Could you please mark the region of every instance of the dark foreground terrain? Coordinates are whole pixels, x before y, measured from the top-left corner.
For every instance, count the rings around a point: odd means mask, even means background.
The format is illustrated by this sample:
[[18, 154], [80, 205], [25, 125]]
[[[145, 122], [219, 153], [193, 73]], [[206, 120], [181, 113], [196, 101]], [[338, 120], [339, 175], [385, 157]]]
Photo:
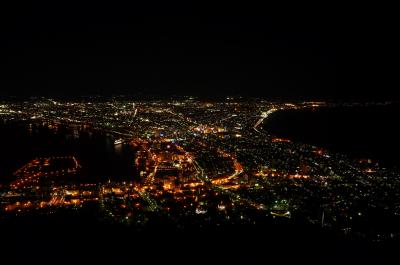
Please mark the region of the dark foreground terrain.
[[16, 222], [1, 225], [1, 259], [9, 264], [137, 264], [143, 262], [152, 264], [156, 262], [179, 264], [201, 263], [242, 264], [291, 264], [301, 262], [307, 264], [389, 264], [392, 258], [396, 257], [396, 249], [400, 242], [388, 241], [384, 243], [375, 243], [339, 235], [330, 231], [301, 225], [234, 226], [201, 228], [195, 227], [189, 227], [185, 229], [179, 229], [165, 223], [151, 223], [143, 229], [114, 225], [107, 225], [98, 223], [82, 222], [82, 218], [55, 216], [51, 218], [20, 219]]

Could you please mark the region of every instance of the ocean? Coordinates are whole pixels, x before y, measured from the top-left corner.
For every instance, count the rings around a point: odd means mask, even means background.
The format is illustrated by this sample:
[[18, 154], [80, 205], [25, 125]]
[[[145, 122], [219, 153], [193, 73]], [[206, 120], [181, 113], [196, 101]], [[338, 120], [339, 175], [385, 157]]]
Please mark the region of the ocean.
[[314, 109], [294, 110], [282, 110], [274, 113], [268, 119], [264, 121], [263, 128], [270, 134], [290, 139], [299, 142], [313, 145], [324, 148], [333, 152], [345, 154], [354, 159], [363, 158], [368, 158], [376, 160], [384, 167], [400, 167], [400, 127], [398, 126], [400, 114], [400, 104], [391, 104], [389, 105], [383, 105], [327, 107]]

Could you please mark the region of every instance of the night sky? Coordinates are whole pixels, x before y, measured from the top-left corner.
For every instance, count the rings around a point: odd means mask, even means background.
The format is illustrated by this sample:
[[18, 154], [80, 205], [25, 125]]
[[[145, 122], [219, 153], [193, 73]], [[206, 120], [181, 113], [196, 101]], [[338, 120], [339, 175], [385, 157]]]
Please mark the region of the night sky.
[[27, 5], [16, 3], [1, 8], [1, 25], [0, 96], [37, 96], [41, 95], [58, 96], [135, 94], [139, 93], [159, 95], [195, 95], [207, 97], [227, 95], [260, 96], [273, 99], [395, 99], [393, 88], [397, 86], [393, 77], [395, 69], [390, 64], [394, 59], [396, 32], [393, 11], [383, 10], [377, 7], [355, 6], [292, 6], [288, 3], [284, 6], [259, 6], [247, 4], [183, 4], [160, 3], [148, 1], [144, 4], [118, 4], [114, 1], [86, 3], [67, 1], [37, 1]]

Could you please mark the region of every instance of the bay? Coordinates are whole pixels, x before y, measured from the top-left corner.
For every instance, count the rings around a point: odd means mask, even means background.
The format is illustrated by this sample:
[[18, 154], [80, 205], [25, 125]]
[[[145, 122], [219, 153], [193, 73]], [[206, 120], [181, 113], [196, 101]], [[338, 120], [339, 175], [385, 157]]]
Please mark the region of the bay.
[[74, 128], [58, 125], [52, 125], [45, 123], [41, 124], [17, 121], [0, 121], [0, 183], [4, 184], [10, 182], [13, 178], [12, 173], [31, 160], [40, 157], [65, 156], [75, 156], [82, 167], [80, 172], [79, 177], [82, 182], [102, 182], [110, 180], [121, 181], [134, 181], [137, 175], [134, 166], [134, 162], [136, 151], [133, 147], [127, 144], [123, 144], [115, 146], [113, 136], [102, 132], [78, 127]]
[[292, 110], [282, 110], [274, 113], [268, 119], [264, 121], [263, 127], [269, 134], [290, 139], [299, 142], [325, 148], [331, 151], [348, 155], [352, 158], [368, 158], [376, 160], [383, 166], [388, 167], [400, 167], [400, 127], [398, 126], [400, 114], [400, 104], [390, 104], [388, 105], [350, 106], [327, 107], [314, 109]]

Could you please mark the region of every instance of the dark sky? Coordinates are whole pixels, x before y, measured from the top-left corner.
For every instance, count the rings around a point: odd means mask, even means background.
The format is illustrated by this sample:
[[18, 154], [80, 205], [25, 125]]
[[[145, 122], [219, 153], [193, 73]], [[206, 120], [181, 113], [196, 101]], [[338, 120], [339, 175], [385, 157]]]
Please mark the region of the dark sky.
[[389, 89], [398, 86], [392, 83], [395, 70], [388, 63], [393, 60], [396, 43], [395, 17], [390, 8], [383, 10], [377, 7], [356, 6], [310, 5], [292, 6], [288, 3], [283, 6], [267, 6], [242, 4], [176, 4], [147, 1], [143, 4], [119, 4], [114, 1], [96, 1], [91, 3], [80, 1], [37, 1], [27, 5], [17, 3], [1, 8], [1, 54], [0, 95], [38, 95], [69, 96], [95, 94], [135, 94], [139, 92], [150, 94], [170, 94], [214, 96], [238, 94], [271, 98], [305, 99], [394, 99], [394, 93]]

